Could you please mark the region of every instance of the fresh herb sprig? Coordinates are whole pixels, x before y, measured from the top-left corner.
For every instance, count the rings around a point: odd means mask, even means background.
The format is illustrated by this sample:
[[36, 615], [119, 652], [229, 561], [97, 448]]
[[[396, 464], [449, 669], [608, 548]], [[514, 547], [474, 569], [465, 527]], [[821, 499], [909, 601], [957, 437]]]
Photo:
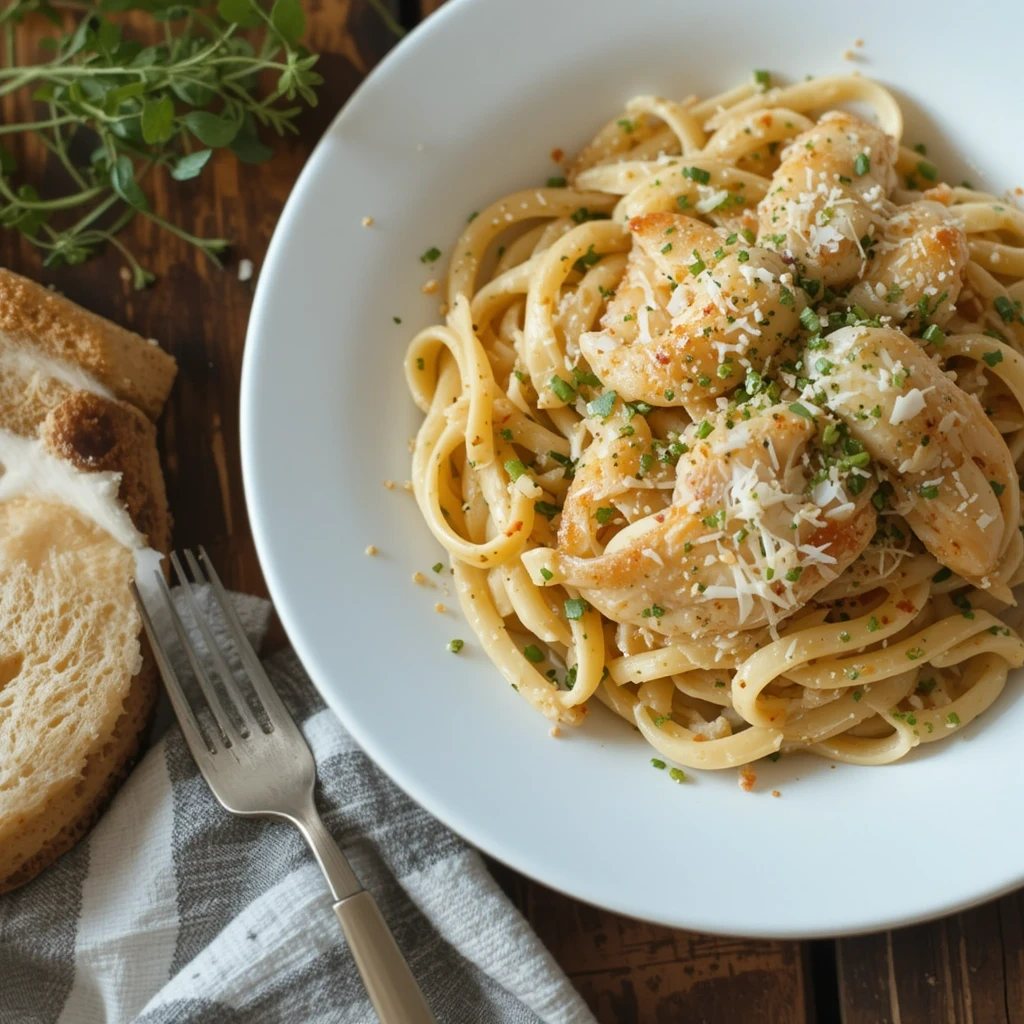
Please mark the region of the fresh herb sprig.
[[[0, 97], [22, 90], [29, 91], [37, 112], [31, 120], [0, 125], [0, 226], [16, 230], [43, 252], [44, 266], [76, 265], [94, 257], [107, 242], [120, 250], [138, 289], [155, 280], [117, 235], [138, 215], [200, 249], [215, 265], [228, 244], [226, 239], [197, 237], [154, 212], [143, 186], [163, 171], [179, 182], [198, 177], [216, 149], [229, 148], [244, 164], [268, 161], [274, 153], [258, 136], [261, 127], [279, 136], [296, 132], [295, 120], [304, 104], [316, 105], [321, 76], [313, 70], [318, 58], [298, 43], [306, 28], [301, 0], [219, 0], [81, 0], [12, 0], [0, 13], [5, 53], [0, 72]], [[4, 135], [33, 135], [59, 162], [63, 169], [57, 194], [42, 195], [34, 184], [21, 180], [13, 155], [2, 144]], [[35, 13], [49, 19], [58, 31], [42, 44], [54, 54], [49, 62], [19, 66], [13, 27]], [[111, 16], [133, 11], [132, 27], [159, 41], [149, 45], [128, 36]], [[69, 11], [80, 18], [71, 32], [64, 28]]]

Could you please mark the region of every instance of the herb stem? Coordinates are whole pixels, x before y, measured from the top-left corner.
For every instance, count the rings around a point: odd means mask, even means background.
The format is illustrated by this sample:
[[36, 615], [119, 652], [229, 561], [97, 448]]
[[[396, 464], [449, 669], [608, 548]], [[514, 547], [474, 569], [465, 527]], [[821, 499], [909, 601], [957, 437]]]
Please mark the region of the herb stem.
[[104, 189], [98, 186], [56, 199], [46, 200], [36, 200], [24, 199], [11, 192], [5, 180], [0, 176], [0, 193], [9, 203], [27, 210], [55, 210], [70, 209], [88, 202], [102, 194]]
[[39, 131], [77, 122], [81, 119], [73, 115], [67, 115], [59, 117], [53, 117], [45, 120], [33, 122], [24, 122], [4, 125], [0, 125], [0, 135], [15, 134], [30, 131]]

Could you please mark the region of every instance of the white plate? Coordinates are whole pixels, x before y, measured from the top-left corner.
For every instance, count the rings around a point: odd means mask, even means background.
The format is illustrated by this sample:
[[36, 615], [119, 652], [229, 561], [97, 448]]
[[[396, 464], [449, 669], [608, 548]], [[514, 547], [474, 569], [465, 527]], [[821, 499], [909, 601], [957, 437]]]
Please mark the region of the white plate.
[[[1017, 129], [1024, 72], [996, 48], [1016, 14], [1012, 0], [973, 3], [970, 18], [927, 17], [914, 5], [872, 0], [825, 10], [817, 0], [791, 0], [783, 9], [755, 0], [717, 4], [652, 0], [455, 0], [388, 55], [350, 101], [307, 164], [281, 218], [260, 277], [247, 341], [242, 394], [242, 437], [246, 492], [259, 555], [282, 620], [302, 660], [326, 699], [364, 748], [411, 796], [471, 842], [529, 876], [586, 901], [641, 918], [712, 932], [795, 937], [876, 929], [953, 911], [1024, 882], [1024, 830], [1019, 813], [1019, 748], [1024, 722], [1018, 683], [962, 734], [886, 768], [848, 767], [797, 756], [759, 767], [755, 793], [741, 792], [734, 772], [698, 774], [682, 787], [649, 766], [650, 750], [636, 733], [598, 707], [583, 729], [554, 740], [545, 721], [501, 681], [458, 614], [435, 614], [436, 600], [457, 608], [456, 599], [411, 581], [442, 556], [400, 483], [409, 476], [407, 443], [420, 419], [406, 393], [400, 363], [410, 334], [436, 317], [437, 299], [421, 295], [421, 283], [444, 268], [422, 266], [418, 256], [435, 244], [447, 255], [468, 215], [502, 194], [556, 173], [548, 153], [556, 146], [572, 152], [634, 93], [711, 94], [766, 68], [793, 78], [853, 70], [841, 54], [862, 37], [858, 68], [892, 86], [907, 110], [907, 140], [928, 142], [930, 156], [949, 175], [1000, 189], [1024, 183], [1024, 137]], [[457, 635], [468, 641], [459, 658], [444, 649]]]

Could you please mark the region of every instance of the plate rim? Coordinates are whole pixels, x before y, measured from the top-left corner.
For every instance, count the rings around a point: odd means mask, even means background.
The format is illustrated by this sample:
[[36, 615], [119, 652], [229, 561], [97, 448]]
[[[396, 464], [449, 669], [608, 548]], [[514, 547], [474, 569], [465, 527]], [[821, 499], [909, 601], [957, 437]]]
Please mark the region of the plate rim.
[[401, 40], [372, 68], [331, 120], [313, 148], [294, 183], [275, 226], [257, 280], [246, 331], [240, 382], [239, 419], [243, 487], [250, 528], [263, 576], [288, 639], [308, 676], [332, 712], [379, 768], [409, 796], [478, 851], [541, 884], [581, 902], [622, 915], [690, 931], [767, 940], [796, 941], [862, 935], [934, 921], [996, 899], [1024, 886], [1024, 859], [1013, 878], [977, 888], [972, 896], [938, 902], [931, 900], [929, 909], [876, 917], [845, 927], [788, 928], [783, 924], [770, 928], [749, 927], [739, 931], [679, 909], [673, 914], [667, 901], [664, 912], [655, 916], [617, 897], [614, 887], [600, 892], [583, 880], [575, 887], [546, 876], [533, 864], [516, 863], [493, 846], [471, 821], [387, 758], [387, 754], [355, 716], [348, 715], [338, 688], [318, 682], [329, 675], [287, 598], [292, 586], [284, 581], [254, 479], [259, 455], [254, 446], [255, 416], [254, 391], [260, 357], [261, 312], [271, 293], [274, 268], [285, 256], [290, 225], [333, 135], [344, 125], [363, 98], [413, 46], [419, 45], [470, 6], [498, 5], [503, 0], [450, 0]]

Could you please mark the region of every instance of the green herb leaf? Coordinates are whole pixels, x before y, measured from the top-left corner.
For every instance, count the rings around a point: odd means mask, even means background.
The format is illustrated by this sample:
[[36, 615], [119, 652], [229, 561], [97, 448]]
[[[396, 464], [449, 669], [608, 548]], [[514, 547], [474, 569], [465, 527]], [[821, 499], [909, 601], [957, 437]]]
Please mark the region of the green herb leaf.
[[194, 151], [179, 159], [171, 171], [172, 177], [178, 181], [184, 181], [196, 178], [208, 162], [212, 154], [212, 150], [208, 149]]
[[683, 176], [696, 182], [702, 184], [706, 184], [710, 181], [711, 173], [703, 169], [690, 166], [692, 167], [684, 167], [681, 172]]
[[275, 0], [270, 16], [271, 22], [284, 40], [288, 43], [294, 44], [304, 35], [306, 26], [304, 9], [300, 0]]
[[542, 500], [539, 500], [534, 503], [534, 508], [536, 513], [545, 517], [549, 520], [553, 519], [557, 515], [562, 511], [561, 507]]
[[567, 620], [580, 620], [588, 609], [588, 605], [585, 599], [580, 598], [578, 599], [567, 599], [564, 603], [564, 608]]
[[566, 403], [570, 403], [575, 399], [576, 391], [573, 386], [556, 374], [551, 379], [549, 386], [556, 396], [562, 401]]
[[1004, 322], [1009, 323], [1015, 319], [1016, 314], [1016, 310], [1012, 301], [1005, 296], [998, 296], [994, 301], [994, 307], [997, 313]]
[[260, 24], [261, 20], [259, 12], [250, 0], [219, 0], [217, 7], [217, 12], [225, 21], [232, 22], [243, 28], [252, 28]]
[[219, 148], [228, 146], [235, 137], [240, 127], [240, 123], [205, 111], [191, 111], [182, 118], [183, 123], [203, 144], [212, 148]]
[[606, 418], [610, 416], [613, 410], [617, 396], [616, 391], [606, 391], [601, 395], [588, 403], [586, 407], [588, 415], [597, 417]]
[[133, 163], [127, 155], [121, 155], [116, 161], [110, 172], [110, 183], [117, 194], [132, 206], [142, 210], [148, 210], [148, 202], [145, 195], [135, 180]]
[[149, 144], [158, 144], [166, 141], [172, 136], [174, 129], [174, 104], [170, 97], [165, 94], [158, 98], [147, 99], [143, 107], [141, 117], [141, 128], [144, 140]]

